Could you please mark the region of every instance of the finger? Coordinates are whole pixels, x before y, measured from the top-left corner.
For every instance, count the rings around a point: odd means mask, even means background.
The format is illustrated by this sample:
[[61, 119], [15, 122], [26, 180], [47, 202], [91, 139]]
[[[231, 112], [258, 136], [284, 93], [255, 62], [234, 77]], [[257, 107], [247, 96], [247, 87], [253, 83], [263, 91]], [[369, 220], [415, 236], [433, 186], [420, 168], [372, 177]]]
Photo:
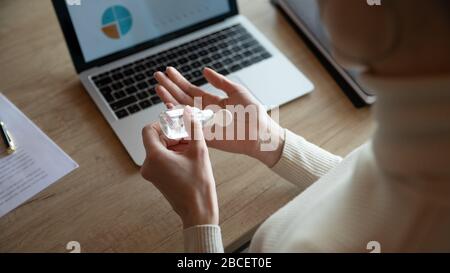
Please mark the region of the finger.
[[241, 87], [237, 84], [234, 83], [224, 76], [209, 68], [205, 68], [204, 71], [204, 75], [206, 79], [210, 84], [219, 89], [222, 90], [229, 96], [238, 91]]
[[171, 139], [168, 138], [163, 134], [160, 135], [161, 140], [165, 143], [166, 148], [170, 148], [169, 149], [174, 146], [176, 146], [182, 144], [183, 144], [181, 140]]
[[166, 103], [167, 110], [168, 108], [169, 110], [174, 108], [176, 106], [172, 103]]
[[220, 103], [221, 99], [220, 97], [209, 93], [204, 91], [199, 87], [192, 84], [180, 73], [173, 67], [169, 67], [166, 72], [169, 78], [191, 97], [196, 98], [202, 97], [202, 105], [196, 105], [196, 107], [203, 108], [207, 106], [212, 104], [217, 105]]
[[155, 86], [155, 90], [157, 94], [166, 105], [171, 104], [169, 105], [175, 106], [173, 105], [178, 105], [180, 104], [170, 93], [167, 89], [160, 85]]
[[189, 147], [189, 145], [185, 144], [181, 144], [173, 146], [172, 146], [168, 148], [170, 150], [177, 153], [182, 153], [186, 151]]
[[167, 148], [168, 147], [168, 143], [167, 143], [165, 138], [164, 135], [159, 135], [160, 140], [164, 147]]
[[167, 76], [186, 93], [190, 96], [193, 97], [199, 97], [205, 94], [202, 90], [189, 82], [179, 71], [172, 67], [168, 67], [166, 71]]
[[184, 110], [183, 119], [185, 127], [186, 130], [189, 136], [190, 149], [197, 150], [205, 145], [205, 140], [204, 138], [202, 126], [200, 122], [194, 118], [192, 112], [192, 108], [188, 106], [186, 106]]
[[161, 141], [159, 129], [160, 129], [158, 124], [153, 124], [147, 126], [143, 128], [142, 133], [143, 140], [144, 146], [148, 154], [149, 153], [159, 151], [163, 149], [165, 147], [163, 142]]
[[163, 73], [162, 72], [159, 72], [155, 73], [155, 78], [159, 83], [161, 85], [167, 90], [170, 92], [170, 93], [179, 103], [187, 105], [192, 105], [193, 101], [193, 99], [182, 90], [181, 90], [179, 86], [177, 85], [171, 80]]

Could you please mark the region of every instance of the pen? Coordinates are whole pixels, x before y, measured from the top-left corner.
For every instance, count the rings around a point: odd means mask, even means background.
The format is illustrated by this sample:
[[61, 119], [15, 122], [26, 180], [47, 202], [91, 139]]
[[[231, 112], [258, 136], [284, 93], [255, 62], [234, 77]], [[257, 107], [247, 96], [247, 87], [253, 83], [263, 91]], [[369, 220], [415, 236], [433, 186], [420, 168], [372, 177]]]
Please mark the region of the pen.
[[5, 123], [0, 121], [0, 128], [1, 126], [0, 133], [1, 137], [7, 148], [7, 153], [10, 154], [14, 153], [16, 149], [16, 147], [13, 141], [9, 132], [7, 131]]

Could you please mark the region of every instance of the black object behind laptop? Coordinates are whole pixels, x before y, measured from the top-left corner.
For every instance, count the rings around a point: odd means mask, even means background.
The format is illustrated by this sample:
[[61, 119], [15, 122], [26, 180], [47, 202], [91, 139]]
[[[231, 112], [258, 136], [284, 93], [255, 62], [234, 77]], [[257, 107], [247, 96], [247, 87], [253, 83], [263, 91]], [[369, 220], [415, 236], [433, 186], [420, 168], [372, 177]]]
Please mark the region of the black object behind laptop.
[[332, 55], [329, 44], [320, 20], [317, 0], [272, 0], [273, 3], [278, 6], [300, 33], [310, 48], [317, 56], [321, 62], [331, 74], [345, 93], [356, 107], [361, 107], [375, 102], [376, 98], [373, 92], [364, 86], [358, 81], [353, 73], [339, 65]]

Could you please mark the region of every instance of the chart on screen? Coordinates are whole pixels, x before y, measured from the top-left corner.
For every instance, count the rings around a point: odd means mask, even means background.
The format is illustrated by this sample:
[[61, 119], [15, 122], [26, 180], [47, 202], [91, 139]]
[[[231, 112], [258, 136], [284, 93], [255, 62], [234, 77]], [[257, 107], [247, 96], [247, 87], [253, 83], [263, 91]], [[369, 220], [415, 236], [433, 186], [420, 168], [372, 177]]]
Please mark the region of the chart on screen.
[[133, 23], [132, 15], [128, 9], [119, 5], [118, 5], [107, 8], [103, 14], [102, 19], [102, 30], [104, 34], [108, 37], [112, 39], [119, 39], [127, 34], [131, 30]]

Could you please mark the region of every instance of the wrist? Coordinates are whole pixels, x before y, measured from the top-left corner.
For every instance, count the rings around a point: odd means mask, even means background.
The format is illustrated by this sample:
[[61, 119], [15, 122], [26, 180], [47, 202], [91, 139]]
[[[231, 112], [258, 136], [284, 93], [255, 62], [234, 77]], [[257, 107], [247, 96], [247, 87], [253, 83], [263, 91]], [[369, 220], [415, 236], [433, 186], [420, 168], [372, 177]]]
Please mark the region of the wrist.
[[205, 225], [219, 225], [219, 211], [217, 199], [215, 192], [215, 189], [211, 189], [211, 194], [207, 194], [210, 196], [206, 198], [202, 196], [198, 196], [192, 201], [188, 211], [183, 214], [182, 219], [184, 229], [194, 226]]
[[271, 168], [276, 165], [280, 159], [283, 151], [285, 140], [285, 133], [284, 129], [277, 124], [272, 126], [270, 138], [268, 141], [260, 142], [256, 148], [252, 157], [256, 158], [258, 160], [264, 164], [268, 167]]
[[183, 228], [186, 229], [194, 226], [207, 225], [219, 225], [219, 214], [215, 212], [193, 212], [195, 213], [191, 213], [182, 219], [183, 224]]

